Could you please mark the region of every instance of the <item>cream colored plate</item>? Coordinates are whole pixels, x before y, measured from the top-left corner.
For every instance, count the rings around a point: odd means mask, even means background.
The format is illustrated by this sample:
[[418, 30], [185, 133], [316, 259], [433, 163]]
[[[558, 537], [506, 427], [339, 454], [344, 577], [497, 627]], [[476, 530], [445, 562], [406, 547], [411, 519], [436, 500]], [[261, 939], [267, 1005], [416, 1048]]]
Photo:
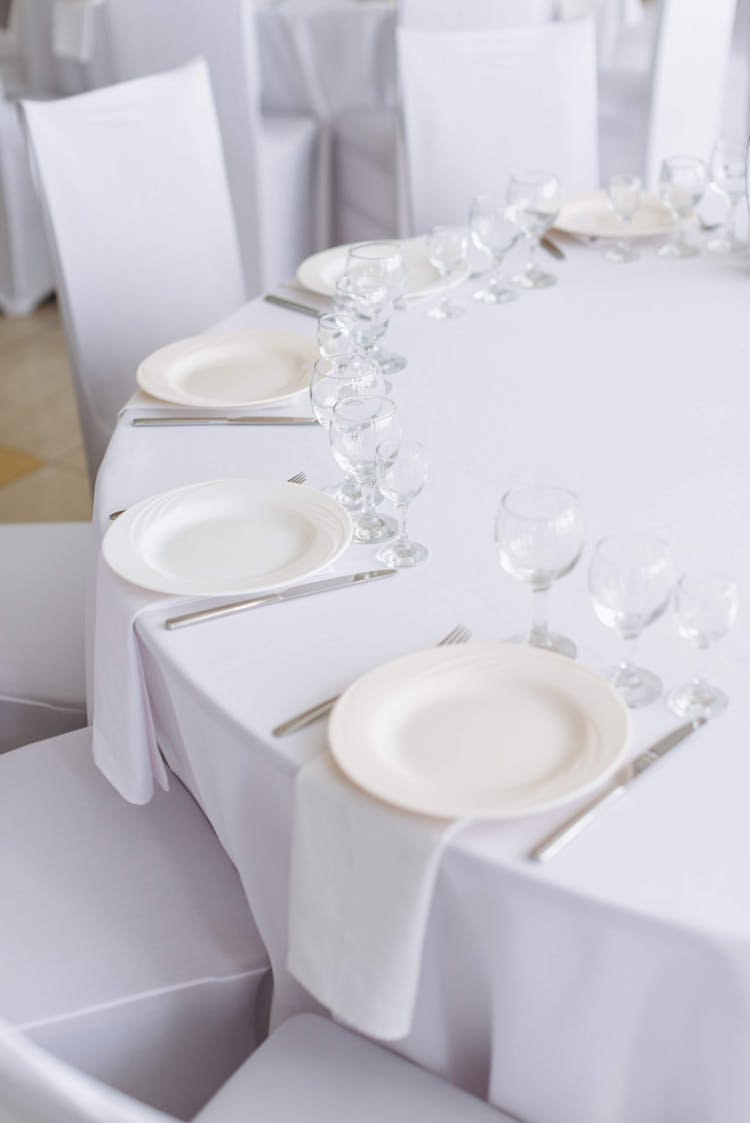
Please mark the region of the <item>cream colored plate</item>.
[[369, 672], [348, 689], [332, 711], [328, 740], [335, 760], [352, 781], [375, 796], [410, 811], [446, 818], [504, 818], [524, 815], [550, 808], [581, 795], [607, 777], [622, 761], [628, 735], [628, 711], [619, 696], [604, 678], [572, 660], [523, 645], [500, 644], [437, 648], [408, 655]]
[[554, 228], [563, 232], [581, 236], [608, 238], [632, 238], [662, 236], [673, 232], [674, 220], [669, 210], [653, 195], [644, 195], [640, 206], [630, 222], [626, 231], [616, 218], [607, 197], [606, 191], [571, 196], [563, 203]]
[[240, 478], [199, 483], [161, 493], [129, 508], [110, 527], [103, 540], [103, 557], [115, 572], [136, 585], [159, 592], [188, 595], [244, 595], [269, 591], [313, 574], [335, 561], [351, 542], [352, 526], [349, 516], [334, 500], [313, 488], [274, 481]]
[[314, 341], [308, 337], [291, 333], [258, 330], [252, 331], [199, 335], [170, 344], [148, 356], [141, 364], [136, 375], [140, 388], [157, 398], [181, 405], [222, 408], [263, 406], [282, 402], [308, 389], [313, 365], [318, 355]]
[[[429, 261], [426, 237], [417, 237], [400, 242], [407, 271], [407, 285], [406, 298], [415, 300], [439, 293], [445, 286], [437, 270]], [[306, 259], [298, 268], [297, 281], [310, 291], [329, 296], [334, 294], [336, 284], [345, 271], [346, 260], [350, 245], [341, 245], [318, 253]], [[461, 270], [457, 270], [451, 279], [450, 288], [465, 281], [470, 271], [468, 265]]]

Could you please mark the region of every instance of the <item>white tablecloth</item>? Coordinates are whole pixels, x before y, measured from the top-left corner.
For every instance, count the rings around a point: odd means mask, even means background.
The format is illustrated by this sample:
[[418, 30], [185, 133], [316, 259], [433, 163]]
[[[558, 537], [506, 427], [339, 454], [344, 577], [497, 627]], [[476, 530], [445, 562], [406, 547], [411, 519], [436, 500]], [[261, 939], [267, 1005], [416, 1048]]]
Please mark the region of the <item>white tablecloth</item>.
[[[142, 616], [137, 629], [158, 735], [170, 761], [197, 797], [237, 866], [275, 970], [275, 1020], [315, 1005], [286, 971], [289, 860], [294, 776], [326, 743], [323, 723], [280, 741], [268, 733], [277, 722], [343, 687], [361, 671], [412, 648], [429, 645], [456, 623], [469, 624], [480, 641], [509, 636], [526, 624], [529, 608], [523, 589], [499, 573], [491, 533], [501, 492], [531, 474], [578, 490], [587, 516], [589, 547], [580, 566], [552, 591], [552, 624], [577, 639], [584, 660], [599, 666], [616, 654], [617, 642], [594, 618], [585, 586], [590, 545], [606, 532], [644, 528], [668, 536], [681, 566], [711, 565], [744, 577], [750, 569], [749, 352], [746, 325], [748, 263], [707, 258], [669, 263], [651, 255], [627, 268], [606, 263], [598, 251], [570, 244], [555, 289], [527, 294], [511, 307], [473, 306], [462, 320], [434, 324], [418, 306], [398, 316], [388, 342], [408, 355], [409, 367], [392, 380], [406, 432], [424, 443], [432, 466], [429, 484], [412, 509], [411, 531], [431, 548], [428, 565], [398, 578], [346, 593], [300, 601], [178, 632], [166, 632], [159, 611]], [[740, 628], [717, 650], [715, 674], [733, 698], [728, 712], [643, 777], [624, 800], [547, 867], [526, 862], [523, 852], [567, 813], [546, 813], [521, 822], [470, 826], [451, 839], [441, 865], [427, 935], [412, 1032], [397, 1049], [531, 1123], [739, 1123], [750, 1114], [750, 880], [747, 875], [750, 775], [750, 639], [745, 608]], [[94, 507], [101, 531], [110, 513], [166, 486], [243, 473], [282, 477], [305, 468], [312, 484], [328, 484], [338, 475], [319, 429], [133, 429], [125, 417], [117, 428], [99, 476]], [[692, 670], [692, 656], [666, 617], [644, 635], [641, 657], [673, 687]], [[258, 301], [239, 311], [224, 327], [265, 326], [314, 333], [314, 322]], [[677, 723], [665, 705], [633, 713], [633, 753]], [[370, 548], [352, 547], [337, 569], [367, 568], [373, 557]]]

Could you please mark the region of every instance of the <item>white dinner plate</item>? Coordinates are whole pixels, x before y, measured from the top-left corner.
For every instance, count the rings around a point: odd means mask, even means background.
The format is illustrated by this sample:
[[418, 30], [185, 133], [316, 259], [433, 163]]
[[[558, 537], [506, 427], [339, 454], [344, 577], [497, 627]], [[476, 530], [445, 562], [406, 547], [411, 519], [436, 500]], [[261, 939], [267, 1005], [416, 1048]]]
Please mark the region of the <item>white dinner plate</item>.
[[609, 238], [633, 238], [663, 236], [673, 231], [675, 224], [671, 213], [656, 196], [644, 194], [639, 208], [625, 229], [615, 216], [605, 191], [570, 196], [564, 201], [554, 225], [557, 230], [578, 236]]
[[[406, 298], [414, 300], [437, 294], [446, 286], [437, 269], [430, 263], [426, 237], [416, 237], [400, 242], [407, 272]], [[347, 254], [351, 247], [347, 244], [331, 248], [311, 256], [301, 263], [297, 272], [297, 281], [310, 291], [329, 296], [334, 294], [336, 284], [345, 271]], [[450, 287], [460, 284], [469, 276], [469, 264], [454, 272], [450, 282]]]
[[103, 539], [103, 556], [112, 569], [123, 578], [148, 590], [183, 595], [250, 595], [271, 590], [314, 574], [337, 559], [352, 540], [351, 518], [334, 500], [313, 488], [274, 481], [240, 478], [204, 482], [164, 492], [130, 507], [111, 526]]
[[142, 390], [160, 399], [181, 405], [222, 408], [235, 407], [255, 407], [279, 403], [309, 388], [312, 369], [318, 354], [315, 344], [309, 337], [292, 333], [256, 330], [241, 332], [206, 334], [188, 338], [163, 347], [146, 358], [137, 370], [137, 381]]
[[510, 818], [532, 813], [566, 802], [598, 784], [622, 762], [628, 735], [628, 712], [621, 698], [604, 678], [570, 659], [524, 645], [499, 644], [436, 648], [407, 655], [367, 673], [345, 692], [332, 712], [328, 741], [337, 763], [352, 781], [380, 799], [414, 812], [446, 818]]

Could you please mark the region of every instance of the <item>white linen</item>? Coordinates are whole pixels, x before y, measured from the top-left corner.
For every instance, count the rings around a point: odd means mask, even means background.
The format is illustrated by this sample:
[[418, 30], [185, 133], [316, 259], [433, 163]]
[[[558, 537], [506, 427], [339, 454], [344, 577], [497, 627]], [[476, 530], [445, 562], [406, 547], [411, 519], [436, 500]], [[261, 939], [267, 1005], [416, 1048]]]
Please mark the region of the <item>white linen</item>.
[[89, 468], [93, 480], [118, 412], [132, 390], [132, 371], [146, 355], [165, 343], [197, 333], [244, 298], [242, 269], [218, 126], [207, 68], [200, 60], [181, 69], [56, 102], [22, 102], [53, 253]]
[[[435, 325], [418, 305], [395, 317], [387, 343], [408, 356], [409, 366], [392, 380], [404, 427], [426, 446], [432, 475], [411, 513], [412, 533], [431, 548], [425, 567], [355, 591], [291, 603], [178, 632], [163, 629], [164, 611], [142, 614], [136, 628], [159, 743], [208, 814], [239, 871], [274, 970], [274, 1020], [318, 1005], [286, 970], [294, 787], [297, 771], [326, 748], [323, 722], [282, 740], [269, 735], [278, 721], [340, 690], [371, 666], [435, 641], [456, 623], [472, 625], [476, 640], [504, 638], [527, 626], [529, 607], [523, 589], [498, 571], [491, 526], [503, 490], [526, 477], [548, 479], [573, 487], [582, 496], [589, 544], [618, 529], [647, 528], [670, 538], [681, 567], [718, 566], [740, 575], [750, 570], [750, 532], [736, 512], [750, 509], [746, 422], [750, 403], [742, 335], [747, 293], [742, 263], [705, 256], [688, 264], [645, 256], [626, 270], [609, 264], [598, 251], [566, 242], [559, 286], [501, 309], [473, 305], [461, 321]], [[728, 712], [645, 775], [620, 804], [554, 861], [541, 869], [523, 860], [525, 851], [569, 813], [563, 809], [513, 823], [467, 826], [446, 848], [435, 885], [411, 1030], [397, 1050], [453, 1081], [534, 1123], [662, 1123], [671, 1116], [688, 1123], [750, 1115], [750, 1076], [744, 1058], [750, 1019], [750, 886], [746, 875], [747, 821], [750, 636], [747, 604], [740, 630], [717, 648], [714, 676], [732, 697]], [[333, 482], [336, 470], [320, 430], [138, 430], [122, 421], [114, 435], [97, 484], [97, 519], [163, 487], [243, 472], [283, 478], [304, 467], [316, 487]], [[552, 591], [551, 624], [577, 640], [585, 662], [602, 667], [619, 651], [616, 639], [594, 619], [586, 587], [587, 558]], [[640, 657], [672, 687], [693, 672], [693, 654], [666, 617], [644, 635]], [[258, 301], [219, 327], [315, 330], [313, 321]], [[678, 723], [662, 704], [633, 714], [633, 753]], [[372, 565], [373, 551], [352, 546], [345, 567]], [[524, 261], [518, 246], [507, 267]]]
[[410, 814], [372, 798], [349, 782], [327, 752], [302, 768], [295, 783], [290, 890], [288, 970], [339, 1020], [382, 1040], [397, 1040], [409, 1034], [429, 913], [442, 850], [460, 823]]
[[595, 47], [593, 21], [583, 20], [474, 32], [425, 32], [399, 27], [398, 44], [405, 130], [406, 173], [413, 233], [424, 233], [437, 223], [465, 223], [473, 195], [489, 191], [505, 191], [510, 174], [526, 168], [549, 168], [559, 176], [564, 193], [588, 190], [598, 186]]

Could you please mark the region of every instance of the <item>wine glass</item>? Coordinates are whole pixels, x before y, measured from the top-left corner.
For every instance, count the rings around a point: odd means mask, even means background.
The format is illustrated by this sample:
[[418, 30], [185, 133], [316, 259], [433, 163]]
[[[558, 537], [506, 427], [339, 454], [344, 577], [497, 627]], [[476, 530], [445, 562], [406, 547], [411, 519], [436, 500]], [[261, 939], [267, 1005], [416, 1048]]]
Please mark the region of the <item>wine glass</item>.
[[506, 200], [498, 195], [477, 195], [472, 201], [469, 218], [469, 227], [474, 245], [489, 257], [492, 267], [486, 287], [474, 292], [474, 300], [492, 304], [501, 304], [517, 300], [519, 295], [517, 290], [505, 282], [502, 273], [502, 265], [507, 252], [514, 246], [520, 235], [516, 225], [508, 218]]
[[395, 505], [398, 516], [398, 532], [395, 540], [379, 550], [376, 556], [379, 561], [386, 565], [398, 568], [412, 567], [425, 561], [429, 555], [426, 547], [408, 539], [406, 528], [406, 518], [409, 503], [420, 494], [427, 477], [427, 465], [422, 445], [415, 441], [386, 441], [377, 447], [376, 478], [381, 493]]
[[738, 205], [745, 197], [746, 177], [745, 155], [742, 150], [720, 139], [714, 148], [710, 163], [710, 178], [715, 187], [726, 196], [729, 206], [727, 216], [719, 232], [707, 242], [706, 247], [710, 252], [724, 254], [734, 252], [745, 252], [748, 245], [735, 236], [735, 224]]
[[459, 267], [466, 265], [468, 252], [468, 235], [465, 227], [445, 225], [434, 227], [428, 239], [429, 260], [438, 272], [444, 287], [443, 294], [440, 300], [428, 310], [427, 315], [432, 318], [441, 320], [455, 318], [464, 314], [465, 308], [461, 305], [450, 301], [447, 290], [451, 276]]
[[675, 238], [663, 245], [657, 250], [657, 254], [664, 257], [683, 258], [695, 256], [699, 250], [687, 243], [685, 235], [685, 223], [692, 215], [695, 207], [704, 193], [706, 185], [706, 169], [703, 161], [696, 157], [686, 156], [676, 156], [665, 159], [661, 166], [659, 178], [659, 191], [662, 202], [670, 210], [678, 225]]
[[589, 571], [589, 587], [596, 615], [605, 626], [613, 629], [626, 645], [623, 660], [605, 673], [631, 708], [641, 707], [655, 701], [662, 693], [662, 683], [654, 673], [635, 665], [635, 651], [638, 638], [644, 629], [663, 615], [670, 601], [674, 583], [674, 569], [668, 545], [658, 537], [639, 534], [621, 534], [603, 538], [595, 548]]
[[510, 490], [503, 496], [495, 525], [495, 538], [501, 567], [507, 574], [529, 585], [532, 595], [532, 625], [529, 633], [521, 638], [523, 642], [572, 657], [576, 656], [576, 646], [569, 638], [550, 632], [547, 621], [548, 592], [553, 582], [569, 573], [577, 563], [583, 547], [583, 524], [578, 497], [571, 491], [555, 486], [531, 485]]
[[[677, 584], [674, 609], [676, 623], [680, 634], [694, 645], [699, 653], [700, 664], [705, 664], [707, 650], [726, 635], [736, 622], [739, 605], [738, 584], [731, 578], [716, 571], [698, 571], [682, 575]], [[675, 689], [669, 696], [669, 705], [678, 715], [692, 719], [712, 717], [725, 709], [729, 701], [726, 694], [706, 680], [703, 665], [691, 681]]]
[[389, 440], [398, 440], [400, 432], [395, 403], [389, 398], [378, 395], [343, 398], [334, 405], [329, 428], [329, 436], [333, 455], [342, 470], [359, 485], [363, 498], [362, 509], [353, 516], [354, 531], [353, 542], [368, 544], [378, 543], [393, 537], [395, 530], [394, 520], [377, 515], [374, 502], [377, 478], [377, 447]]
[[622, 228], [622, 235], [615, 245], [606, 250], [605, 257], [612, 262], [628, 263], [638, 259], [639, 255], [632, 245], [625, 240], [628, 233], [630, 222], [640, 206], [642, 194], [642, 184], [639, 176], [629, 175], [615, 175], [610, 180], [607, 191], [610, 204]]
[[319, 351], [322, 356], [331, 356], [349, 354], [357, 350], [357, 326], [356, 319], [347, 312], [333, 312], [324, 314], [318, 317], [317, 339]]
[[529, 261], [523, 273], [513, 278], [513, 283], [528, 289], [548, 287], [557, 283], [557, 278], [552, 274], [543, 271], [536, 261], [536, 255], [541, 238], [553, 224], [560, 208], [560, 186], [556, 175], [545, 171], [533, 171], [520, 175], [511, 176], [507, 192], [508, 213], [524, 235], [529, 245]]
[[350, 315], [356, 321], [356, 341], [365, 353], [376, 360], [384, 374], [394, 373], [406, 366], [406, 360], [401, 356], [385, 353], [381, 343], [393, 314], [393, 292], [386, 281], [366, 273], [354, 274], [344, 274], [337, 282], [333, 299], [334, 311]]
[[406, 307], [405, 296], [408, 285], [408, 275], [401, 245], [396, 241], [369, 241], [354, 244], [349, 249], [346, 262], [346, 271], [351, 274], [365, 274], [378, 277], [388, 282], [393, 295], [394, 308], [403, 311]]

